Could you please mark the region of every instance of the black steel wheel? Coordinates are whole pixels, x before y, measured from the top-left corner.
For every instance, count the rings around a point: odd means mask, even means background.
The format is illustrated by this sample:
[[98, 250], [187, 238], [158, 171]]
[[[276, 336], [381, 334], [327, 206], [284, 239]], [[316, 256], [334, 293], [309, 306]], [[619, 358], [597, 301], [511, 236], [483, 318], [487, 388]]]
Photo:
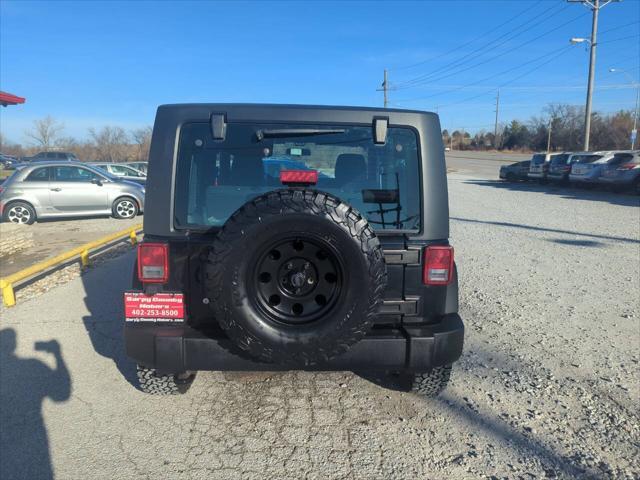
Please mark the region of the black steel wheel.
[[305, 236], [285, 238], [268, 247], [258, 258], [254, 278], [255, 302], [265, 315], [277, 322], [293, 325], [311, 322], [329, 313], [339, 299], [342, 290], [344, 265], [333, 246], [319, 238], [313, 239]]
[[305, 366], [321, 363], [344, 352], [363, 337], [371, 327], [386, 285], [386, 269], [379, 241], [365, 219], [355, 210], [335, 197], [321, 192], [297, 189], [270, 192], [247, 203], [232, 215], [217, 236], [205, 265], [205, 287], [215, 318], [233, 342], [256, 359], [295, 366]]

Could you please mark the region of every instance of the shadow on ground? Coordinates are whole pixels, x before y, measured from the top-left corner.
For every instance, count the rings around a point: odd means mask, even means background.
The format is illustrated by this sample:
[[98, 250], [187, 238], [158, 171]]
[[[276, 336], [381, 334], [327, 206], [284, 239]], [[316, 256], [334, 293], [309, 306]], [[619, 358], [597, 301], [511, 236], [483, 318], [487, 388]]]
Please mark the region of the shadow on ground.
[[[461, 419], [472, 428], [484, 435], [496, 438], [501, 446], [513, 449], [516, 456], [524, 454], [539, 461], [544, 469], [547, 478], [566, 477], [570, 478], [595, 479], [602, 478], [602, 472], [591, 470], [580, 464], [573, 458], [562, 454], [539, 439], [534, 431], [524, 432], [517, 429], [498, 416], [481, 411], [465, 397], [461, 398], [446, 390], [437, 397], [424, 399], [425, 404], [436, 403], [448, 409], [452, 415]], [[535, 376], [535, 367], [518, 361], [501, 352], [484, 350], [473, 347], [473, 351], [466, 352], [473, 355], [473, 362], [465, 362], [467, 367], [463, 370], [461, 366], [454, 364], [453, 374], [459, 384], [465, 385], [465, 377], [485, 374], [483, 365], [489, 365], [500, 370], [520, 372], [526, 376]], [[392, 374], [390, 375], [358, 372], [358, 376], [386, 389], [402, 392], [410, 392], [411, 378], [405, 375]]]
[[[547, 228], [529, 225], [517, 224], [517, 223], [480, 220], [451, 216], [449, 220], [464, 222], [468, 223], [483, 224], [503, 227], [514, 228], [543, 232], [556, 233], [570, 235], [581, 236], [591, 238], [627, 243], [640, 243], [640, 240], [632, 238], [605, 235], [593, 234], [568, 230]], [[594, 242], [577, 240], [574, 242], [586, 242], [585, 246], [596, 246], [592, 244], [601, 242]], [[571, 243], [573, 240], [563, 240], [556, 242], [578, 245], [580, 243]]]
[[16, 356], [17, 336], [15, 330], [11, 328], [0, 329], [0, 479], [15, 480], [21, 479], [30, 480], [37, 479], [48, 480], [53, 478], [48, 437], [42, 413], [42, 402], [47, 398], [55, 402], [64, 402], [69, 399], [71, 391], [71, 379], [62, 355], [60, 346], [57, 341], [35, 342], [34, 349], [53, 355], [56, 366], [53, 370], [43, 362], [34, 358], [24, 358]]
[[463, 182], [467, 184], [517, 191], [537, 192], [546, 194], [559, 196], [563, 198], [573, 199], [587, 201], [595, 201], [611, 203], [611, 204], [625, 206], [640, 206], [640, 197], [631, 194], [621, 193], [615, 193], [610, 191], [595, 189], [589, 189], [553, 184], [547, 184], [543, 185], [531, 182], [509, 182], [498, 180], [467, 180]]
[[[122, 256], [95, 269], [87, 272], [81, 277], [85, 293], [85, 304], [89, 314], [83, 317], [83, 322], [93, 347], [97, 353], [112, 360], [120, 373], [133, 387], [138, 388], [136, 364], [126, 356], [124, 345], [123, 330], [124, 313], [123, 308], [123, 291], [130, 288], [134, 257], [131, 253], [127, 253]], [[131, 268], [123, 268], [123, 264], [131, 264]]]

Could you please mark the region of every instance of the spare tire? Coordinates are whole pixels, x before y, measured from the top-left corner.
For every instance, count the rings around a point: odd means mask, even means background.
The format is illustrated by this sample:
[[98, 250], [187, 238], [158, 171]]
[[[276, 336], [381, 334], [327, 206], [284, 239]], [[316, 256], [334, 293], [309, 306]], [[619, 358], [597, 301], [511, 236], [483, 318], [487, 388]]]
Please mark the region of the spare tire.
[[251, 200], [230, 217], [216, 237], [205, 266], [206, 289], [215, 318], [233, 342], [253, 357], [263, 361], [289, 365], [307, 366], [322, 363], [342, 353], [365, 336], [372, 324], [386, 286], [386, 267], [379, 241], [366, 220], [353, 208], [328, 193], [299, 189], [273, 191]]

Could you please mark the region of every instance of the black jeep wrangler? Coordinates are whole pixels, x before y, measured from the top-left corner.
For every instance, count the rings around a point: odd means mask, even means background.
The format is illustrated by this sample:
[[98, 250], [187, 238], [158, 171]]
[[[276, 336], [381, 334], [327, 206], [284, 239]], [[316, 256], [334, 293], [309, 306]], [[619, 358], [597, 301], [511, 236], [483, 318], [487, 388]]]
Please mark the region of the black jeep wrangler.
[[464, 326], [458, 313], [458, 285], [452, 247], [448, 245], [449, 226], [446, 172], [439, 120], [436, 114], [417, 111], [346, 107], [227, 104], [188, 104], [159, 106], [153, 132], [147, 182], [143, 241], [139, 246], [131, 291], [124, 292], [126, 352], [137, 362], [141, 390], [151, 393], [168, 394], [186, 392], [198, 370], [234, 371], [279, 370], [347, 370], [377, 375], [398, 374], [410, 379], [415, 391], [429, 396], [439, 393], [449, 381], [452, 364], [462, 353]]

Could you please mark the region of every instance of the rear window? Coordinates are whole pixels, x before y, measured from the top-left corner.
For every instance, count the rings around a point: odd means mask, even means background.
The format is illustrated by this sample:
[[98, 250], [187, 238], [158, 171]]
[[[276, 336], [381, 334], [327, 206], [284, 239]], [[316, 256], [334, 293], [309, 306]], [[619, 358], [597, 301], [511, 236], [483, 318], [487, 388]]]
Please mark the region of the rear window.
[[389, 127], [386, 145], [374, 145], [371, 126], [336, 125], [228, 124], [225, 141], [212, 140], [209, 123], [192, 123], [184, 125], [181, 131], [176, 175], [175, 224], [177, 228], [205, 228], [222, 226], [232, 213], [248, 201], [266, 192], [283, 187], [279, 179], [280, 170], [318, 170], [318, 184], [313, 188], [335, 195], [361, 212], [376, 230], [395, 230], [418, 231], [420, 227], [420, 175], [417, 134], [411, 128]]
[[576, 163], [581, 163], [583, 164], [592, 163], [602, 158], [602, 155], [576, 155], [574, 156], [573, 157], [573, 162]]
[[545, 161], [546, 155], [542, 154], [534, 154], [531, 160], [531, 164], [536, 165], [543, 164]]
[[610, 165], [618, 165], [624, 163], [639, 163], [639, 157], [634, 155], [629, 153], [620, 153], [614, 155], [614, 157], [607, 162]]
[[551, 164], [554, 165], [561, 165], [566, 164], [569, 157], [569, 155], [567, 154], [561, 154], [557, 155], [553, 155], [551, 158]]

